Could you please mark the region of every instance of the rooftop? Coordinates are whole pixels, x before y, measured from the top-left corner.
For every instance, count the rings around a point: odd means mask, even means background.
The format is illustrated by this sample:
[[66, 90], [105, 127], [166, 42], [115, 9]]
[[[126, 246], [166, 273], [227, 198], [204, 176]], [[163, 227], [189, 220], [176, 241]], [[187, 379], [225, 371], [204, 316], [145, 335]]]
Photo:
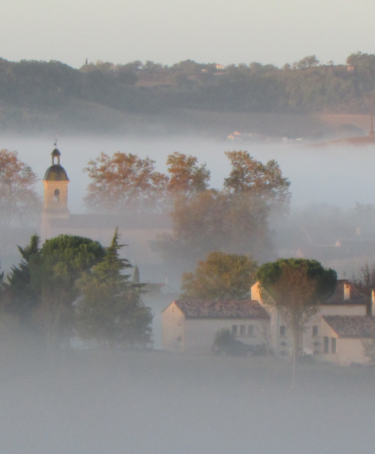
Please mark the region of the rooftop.
[[[367, 304], [368, 300], [365, 296], [360, 293], [350, 282], [344, 279], [339, 281], [338, 279], [336, 289], [334, 293], [324, 304], [340, 305], [343, 304], [354, 305], [352, 304], [359, 305], [363, 305]], [[345, 284], [349, 285], [350, 295], [348, 299], [345, 299], [344, 294], [344, 288]]]
[[257, 301], [247, 300], [233, 300], [211, 301], [185, 301], [177, 300], [173, 302], [178, 306], [185, 316], [187, 318], [228, 319], [252, 318], [269, 319], [269, 316], [267, 312]]
[[62, 166], [58, 164], [55, 164], [50, 167], [47, 170], [44, 177], [44, 181], [69, 181], [69, 179], [65, 170]]
[[363, 316], [324, 316], [323, 318], [336, 333], [342, 338], [372, 338], [375, 333], [375, 319], [371, 317]]

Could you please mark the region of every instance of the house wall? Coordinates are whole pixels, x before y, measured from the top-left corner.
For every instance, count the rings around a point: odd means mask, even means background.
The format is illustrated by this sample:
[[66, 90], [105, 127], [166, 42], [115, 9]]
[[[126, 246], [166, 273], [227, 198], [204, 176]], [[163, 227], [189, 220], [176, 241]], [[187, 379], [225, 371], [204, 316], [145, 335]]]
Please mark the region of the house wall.
[[362, 339], [338, 339], [338, 349], [339, 363], [342, 365], [349, 365], [354, 363], [359, 364], [365, 364], [369, 362], [369, 358], [365, 357], [365, 353]]
[[[323, 355], [323, 342], [322, 325], [324, 322], [322, 317], [325, 315], [355, 315], [362, 316], [366, 315], [366, 305], [351, 304], [320, 305], [318, 309], [317, 314], [311, 318], [305, 326], [305, 329], [300, 342], [300, 347], [305, 354]], [[278, 310], [272, 304], [265, 304], [262, 300], [258, 282], [251, 287], [251, 298], [259, 302], [266, 309], [270, 316], [270, 347], [276, 356], [287, 356], [291, 355], [293, 344], [293, 338], [289, 329], [286, 328], [286, 324]], [[318, 333], [314, 337], [313, 332], [313, 326], [318, 326]], [[281, 336], [280, 328], [285, 326], [285, 334]]]
[[[68, 187], [69, 181], [50, 181], [44, 180], [44, 209], [53, 210], [67, 210], [68, 191]], [[54, 193], [57, 188], [60, 191], [59, 202], [55, 202], [55, 197]]]
[[183, 351], [185, 346], [185, 316], [175, 303], [173, 301], [162, 313], [162, 346], [163, 350], [174, 351]]
[[341, 365], [349, 365], [354, 363], [359, 364], [365, 364], [369, 361], [365, 354], [363, 343], [363, 339], [343, 338], [339, 338], [336, 332], [323, 320], [321, 327], [321, 334], [324, 343], [324, 337], [328, 337], [330, 340], [330, 348], [331, 346], [331, 339], [335, 337], [337, 344], [336, 354], [331, 352], [331, 347], [329, 353], [323, 353], [319, 355], [319, 359], [325, 362], [335, 363]]
[[[222, 329], [230, 329], [231, 331], [233, 325], [237, 325], [238, 335], [235, 337], [240, 341], [250, 345], [267, 344], [269, 335], [269, 320], [249, 319], [185, 319], [185, 343], [184, 347], [185, 351], [200, 353], [210, 353], [216, 333]], [[246, 335], [242, 336], [239, 335], [241, 325], [245, 325], [246, 329]], [[248, 325], [254, 325], [254, 331], [252, 336], [248, 336]]]

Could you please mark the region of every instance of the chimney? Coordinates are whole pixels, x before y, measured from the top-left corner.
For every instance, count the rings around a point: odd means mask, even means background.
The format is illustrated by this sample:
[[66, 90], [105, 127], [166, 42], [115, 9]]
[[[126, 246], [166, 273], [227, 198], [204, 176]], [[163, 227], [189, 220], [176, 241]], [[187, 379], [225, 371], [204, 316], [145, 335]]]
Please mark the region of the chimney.
[[375, 316], [375, 290], [372, 290], [371, 295], [371, 311], [370, 316]]
[[259, 282], [256, 282], [251, 288], [251, 300], [256, 301], [257, 301], [262, 304], [262, 301], [260, 291], [260, 287]]
[[346, 282], [344, 284], [344, 301], [350, 300], [351, 299], [350, 290], [350, 284]]

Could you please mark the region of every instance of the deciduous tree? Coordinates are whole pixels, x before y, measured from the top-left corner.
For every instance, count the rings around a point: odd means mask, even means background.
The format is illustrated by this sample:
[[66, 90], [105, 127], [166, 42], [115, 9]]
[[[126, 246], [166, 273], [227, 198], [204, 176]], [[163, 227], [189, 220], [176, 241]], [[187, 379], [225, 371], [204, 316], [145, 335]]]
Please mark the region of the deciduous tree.
[[136, 155], [129, 153], [116, 152], [112, 157], [105, 153], [101, 153], [99, 157], [94, 160], [89, 161], [88, 166], [84, 169], [88, 174], [91, 181], [88, 187], [85, 203], [92, 210], [98, 210], [106, 212], [115, 212], [120, 214], [128, 210], [135, 212], [141, 212], [146, 210], [155, 211], [163, 197], [167, 182], [167, 177], [155, 170], [155, 162], [149, 158], [141, 159]]
[[317, 260], [295, 259], [280, 259], [275, 262], [263, 264], [258, 270], [256, 276], [260, 283], [261, 289], [266, 290], [273, 300], [276, 307], [280, 312], [292, 334], [293, 338], [293, 386], [295, 379], [295, 371], [299, 348], [300, 338], [304, 329], [306, 322], [316, 313], [318, 304], [322, 302], [330, 296], [335, 290], [337, 279], [337, 275], [335, 271], [331, 269], [325, 269]]
[[168, 172], [170, 176], [168, 183], [168, 190], [176, 194], [192, 194], [203, 191], [207, 189], [210, 177], [210, 171], [206, 168], [206, 164], [198, 166], [198, 158], [191, 156], [177, 152], [175, 152], [168, 156], [167, 163]]
[[3, 247], [7, 245], [8, 239], [9, 229], [16, 224], [36, 217], [41, 207], [40, 200], [35, 190], [35, 184], [38, 179], [36, 175], [28, 165], [21, 161], [18, 157], [17, 152], [4, 149], [0, 151], [0, 225], [2, 244]]
[[366, 296], [368, 301], [367, 306], [367, 315], [371, 315], [372, 309], [372, 305], [371, 301], [372, 297], [372, 291], [375, 290], [375, 262], [370, 265], [366, 261], [363, 266], [361, 266], [356, 276], [353, 276], [352, 280], [351, 280], [355, 287], [365, 296]]
[[249, 297], [250, 288], [255, 280], [255, 273], [257, 269], [257, 263], [247, 256], [217, 252], [213, 252], [207, 255], [206, 261], [199, 261], [195, 272], [182, 274], [182, 297], [187, 299], [210, 300], [241, 299], [245, 299]]
[[208, 252], [215, 251], [243, 254], [250, 254], [257, 259], [266, 259], [271, 246], [268, 228], [268, 219], [270, 214], [275, 208], [282, 209], [286, 207], [289, 200], [289, 181], [283, 177], [279, 166], [276, 161], [270, 161], [265, 165], [253, 158], [245, 151], [226, 152], [232, 164], [232, 170], [229, 177], [224, 180], [224, 190], [209, 189], [202, 192], [197, 192], [185, 197], [180, 196], [177, 200], [171, 213], [174, 227], [174, 234], [170, 242], [164, 242], [164, 248], [169, 248], [173, 255], [180, 256], [194, 261], [205, 256]]
[[231, 164], [232, 169], [228, 178], [225, 179], [224, 186], [230, 193], [251, 195], [253, 197], [260, 197], [268, 204], [285, 203], [289, 202], [290, 196], [289, 189], [290, 183], [288, 179], [283, 176], [279, 165], [275, 160], [271, 160], [264, 164], [254, 158], [246, 151], [229, 151], [225, 153]]

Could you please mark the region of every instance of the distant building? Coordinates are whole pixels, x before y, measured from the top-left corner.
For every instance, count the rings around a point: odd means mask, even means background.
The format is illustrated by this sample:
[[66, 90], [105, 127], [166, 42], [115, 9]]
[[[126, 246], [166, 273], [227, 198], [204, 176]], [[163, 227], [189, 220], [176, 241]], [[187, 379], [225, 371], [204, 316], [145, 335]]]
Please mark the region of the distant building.
[[327, 361], [344, 365], [349, 365], [353, 363], [362, 364], [366, 364], [369, 359], [365, 356], [364, 345], [364, 341], [369, 340], [374, 338], [375, 330], [375, 322], [373, 317], [362, 316], [336, 315], [322, 316], [321, 327], [321, 335], [323, 351], [322, 359]]
[[269, 335], [269, 325], [270, 317], [266, 310], [257, 301], [245, 300], [215, 301], [183, 301], [175, 300], [162, 311], [162, 346], [164, 350], [203, 353], [210, 353], [217, 332], [222, 329], [229, 329], [236, 338], [242, 342], [251, 345], [260, 345], [268, 343]]
[[[353, 363], [365, 363], [369, 360], [365, 356], [363, 345], [363, 340], [371, 336], [373, 326], [375, 334], [375, 327], [372, 317], [368, 316], [371, 301], [359, 293], [357, 289], [347, 280], [339, 280], [334, 294], [323, 304], [319, 306], [317, 312], [306, 325], [300, 341], [301, 353], [314, 355], [316, 359], [345, 365]], [[270, 346], [276, 356], [291, 356], [293, 342], [292, 334], [289, 330], [280, 312], [273, 303], [271, 297], [264, 292], [260, 293], [259, 282], [251, 288], [251, 298], [257, 301], [266, 309], [270, 316]]]

